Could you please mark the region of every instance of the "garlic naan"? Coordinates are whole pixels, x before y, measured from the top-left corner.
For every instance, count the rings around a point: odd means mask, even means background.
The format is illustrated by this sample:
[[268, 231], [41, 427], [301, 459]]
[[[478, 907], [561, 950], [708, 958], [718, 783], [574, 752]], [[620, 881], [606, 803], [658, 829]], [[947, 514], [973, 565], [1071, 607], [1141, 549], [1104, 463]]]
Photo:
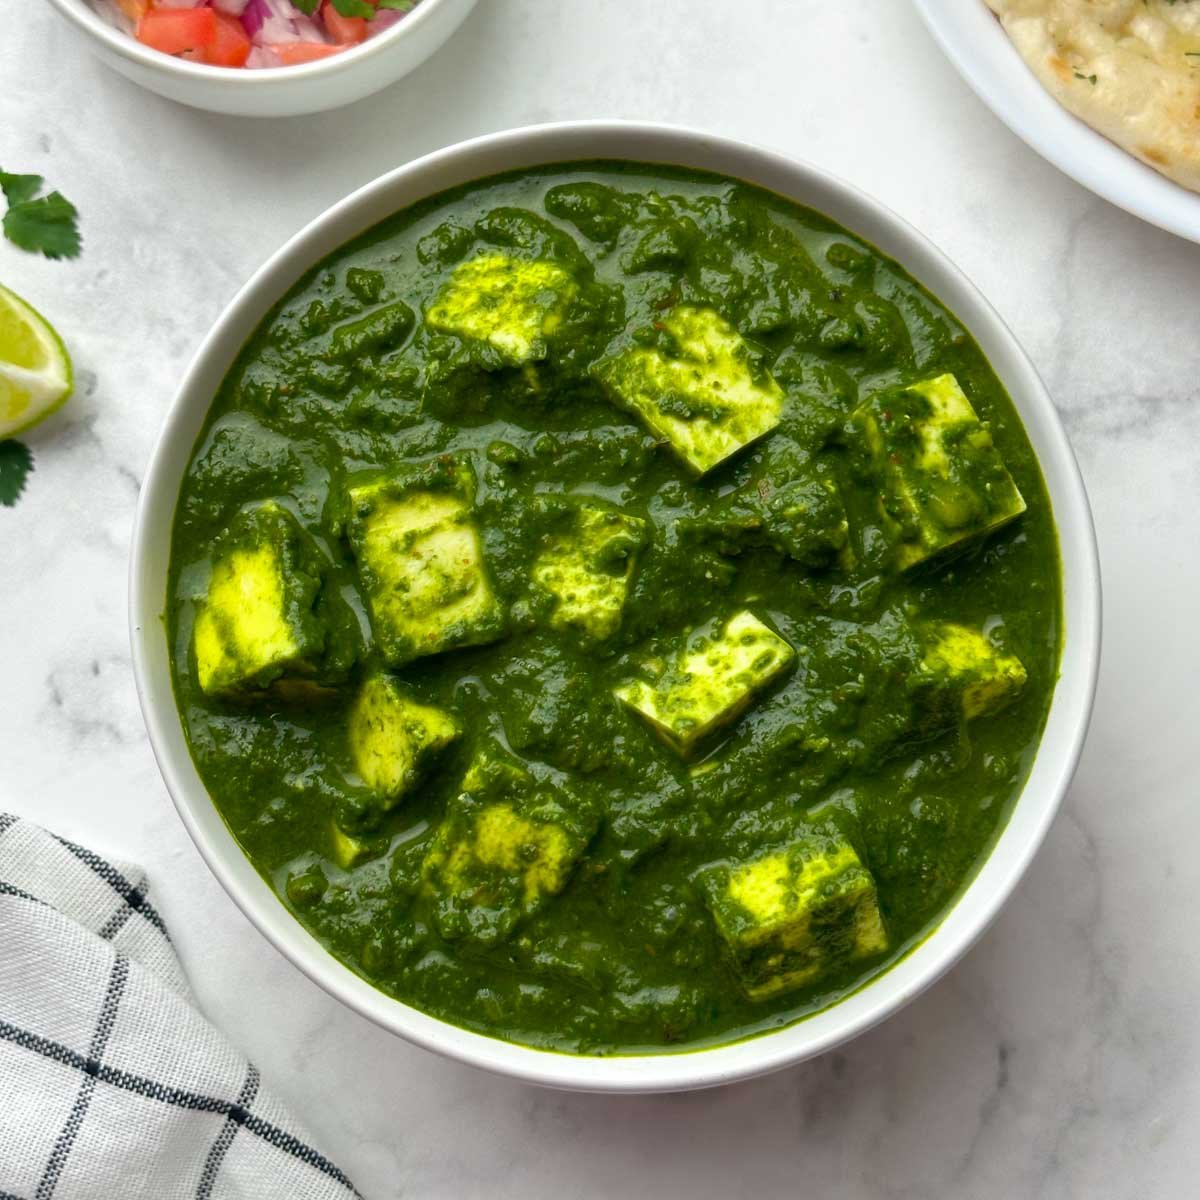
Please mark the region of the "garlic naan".
[[1019, 52], [1048, 91], [1067, 109], [1144, 162], [1191, 190], [1200, 191], [1200, 0], [987, 0]]

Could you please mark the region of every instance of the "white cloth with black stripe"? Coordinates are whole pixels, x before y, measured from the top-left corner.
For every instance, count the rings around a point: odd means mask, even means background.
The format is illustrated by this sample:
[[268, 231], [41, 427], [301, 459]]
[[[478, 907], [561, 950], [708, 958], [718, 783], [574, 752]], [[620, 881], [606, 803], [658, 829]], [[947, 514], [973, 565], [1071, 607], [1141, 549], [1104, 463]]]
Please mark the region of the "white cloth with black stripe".
[[146, 876], [136, 867], [111, 862], [12, 815], [0, 813], [0, 1200], [345, 1200], [358, 1194], [340, 1170], [313, 1148], [307, 1136], [282, 1105], [260, 1087], [258, 1072], [192, 1005], [190, 989], [161, 918], [149, 900]]

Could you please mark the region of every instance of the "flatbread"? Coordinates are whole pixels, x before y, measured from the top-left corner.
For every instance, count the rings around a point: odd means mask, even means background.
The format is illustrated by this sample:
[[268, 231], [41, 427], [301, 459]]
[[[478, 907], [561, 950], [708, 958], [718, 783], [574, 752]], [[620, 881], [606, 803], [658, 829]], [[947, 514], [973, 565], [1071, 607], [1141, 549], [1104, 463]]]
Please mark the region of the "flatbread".
[[1068, 110], [1151, 167], [1193, 191], [1200, 191], [1200, 0], [987, 0], [1021, 55], [1047, 90]]

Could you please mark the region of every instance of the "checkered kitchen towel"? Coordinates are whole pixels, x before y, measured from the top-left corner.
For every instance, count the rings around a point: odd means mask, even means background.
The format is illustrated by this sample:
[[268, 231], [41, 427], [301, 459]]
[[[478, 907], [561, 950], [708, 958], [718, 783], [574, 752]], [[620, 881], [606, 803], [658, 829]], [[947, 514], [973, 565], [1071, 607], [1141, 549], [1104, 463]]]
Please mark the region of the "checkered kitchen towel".
[[0, 813], [0, 1200], [343, 1200], [359, 1195], [344, 1174], [315, 1149], [285, 1109], [260, 1087], [258, 1072], [192, 1007], [190, 990], [161, 918], [149, 900], [146, 876], [137, 868], [111, 862], [9, 814]]

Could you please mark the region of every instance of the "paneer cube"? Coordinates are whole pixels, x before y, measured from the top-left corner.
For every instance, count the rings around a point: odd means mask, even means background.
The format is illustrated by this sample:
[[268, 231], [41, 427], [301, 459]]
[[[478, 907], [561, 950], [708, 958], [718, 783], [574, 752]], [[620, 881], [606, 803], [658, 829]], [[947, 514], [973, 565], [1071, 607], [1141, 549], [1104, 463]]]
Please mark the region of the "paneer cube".
[[609, 637], [619, 629], [626, 596], [644, 534], [645, 522], [600, 505], [582, 504], [567, 514], [561, 528], [548, 535], [548, 544], [533, 564], [532, 580], [556, 600], [550, 619], [551, 628], [578, 633], [595, 642]]
[[384, 812], [393, 808], [415, 784], [431, 761], [461, 735], [461, 728], [451, 715], [436, 707], [419, 703], [392, 678], [379, 673], [371, 677], [363, 685], [350, 710], [348, 734], [354, 764], [365, 785], [381, 799]]
[[653, 432], [663, 438], [696, 476], [702, 476], [776, 427], [781, 419], [784, 394], [768, 370], [755, 364], [751, 350], [737, 330], [712, 309], [678, 305], [663, 317], [658, 326], [669, 343], [665, 346], [635, 345], [597, 364], [593, 370], [615, 403], [637, 415]]
[[387, 838], [376, 838], [357, 837], [346, 832], [333, 820], [330, 824], [330, 853], [334, 862], [344, 870], [349, 870], [370, 858], [380, 854], [387, 846]]
[[1003, 709], [1019, 695], [1027, 680], [1026, 668], [1017, 657], [999, 652], [982, 632], [957, 624], [941, 622], [928, 625], [921, 634], [924, 654], [913, 680], [918, 702], [928, 718], [947, 725], [991, 715]]
[[760, 1000], [810, 984], [853, 961], [880, 954], [888, 948], [888, 939], [879, 908], [874, 880], [850, 844], [836, 837], [812, 836], [751, 861], [708, 868], [697, 878], [719, 934], [725, 943], [744, 991], [750, 999]]
[[426, 323], [432, 328], [490, 346], [504, 365], [516, 367], [547, 357], [547, 341], [561, 324], [566, 309], [578, 290], [573, 277], [551, 261], [519, 259], [491, 252], [459, 264], [426, 313]]
[[536, 781], [525, 769], [496, 751], [484, 750], [477, 757], [464, 778], [462, 793], [452, 800], [426, 854], [422, 869], [424, 891], [431, 897], [434, 920], [443, 938], [465, 939], [485, 946], [499, 942], [564, 888], [597, 825], [594, 817], [574, 798]]
[[879, 512], [884, 530], [894, 544], [894, 565], [902, 571], [999, 528], [1025, 511], [1026, 505], [995, 447], [990, 432], [981, 421], [953, 375], [947, 374], [909, 386], [884, 390], [869, 397], [850, 418], [860, 438], [859, 451], [879, 490]]
[[719, 628], [712, 625], [693, 631], [674, 661], [651, 682], [638, 678], [615, 689], [616, 698], [645, 718], [662, 739], [683, 758], [690, 758], [710, 734], [741, 716], [756, 695], [781, 676], [792, 664], [796, 655], [790, 645], [749, 611], [740, 611]]
[[322, 583], [316, 551], [294, 517], [278, 503], [270, 502], [244, 512], [217, 541], [207, 591], [196, 616], [193, 639], [197, 680], [205, 694], [225, 697], [265, 690], [286, 677], [314, 678], [324, 648], [325, 633], [313, 610]]
[[417, 658], [456, 648], [485, 644], [502, 635], [504, 615], [491, 587], [472, 513], [476, 481], [470, 464], [448, 455], [421, 466], [371, 478], [350, 488], [350, 538], [370, 612], [376, 643], [386, 664], [398, 667]]

